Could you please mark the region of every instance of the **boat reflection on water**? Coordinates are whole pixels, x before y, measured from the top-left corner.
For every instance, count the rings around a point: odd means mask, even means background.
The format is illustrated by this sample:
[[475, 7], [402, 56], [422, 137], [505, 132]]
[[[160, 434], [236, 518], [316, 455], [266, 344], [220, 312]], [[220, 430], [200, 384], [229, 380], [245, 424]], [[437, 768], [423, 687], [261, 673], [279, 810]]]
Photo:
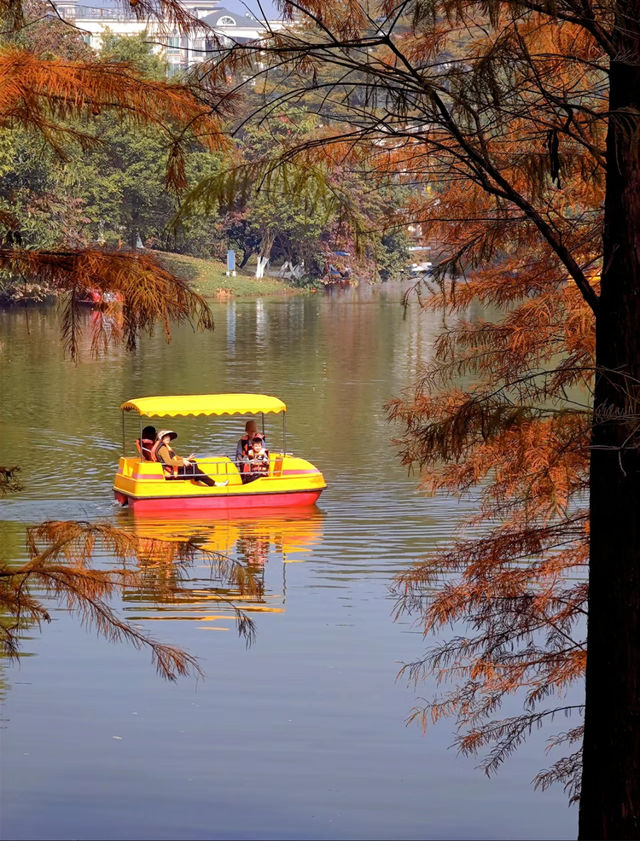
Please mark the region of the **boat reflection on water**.
[[[229, 517], [223, 513], [219, 516], [182, 512], [170, 518], [131, 517], [125, 512], [119, 512], [118, 520], [127, 520], [127, 526], [139, 538], [149, 541], [148, 551], [140, 562], [143, 579], [142, 587], [127, 589], [124, 595], [124, 608], [130, 621], [139, 620], [188, 619], [200, 622], [209, 630], [227, 630], [235, 625], [237, 607], [247, 614], [263, 612], [277, 613], [284, 611], [286, 599], [286, 569], [289, 564], [303, 562], [322, 537], [324, 514], [316, 506], [304, 509], [271, 509], [261, 512], [260, 517]], [[198, 550], [192, 558], [184, 560], [184, 547], [187, 542]]]

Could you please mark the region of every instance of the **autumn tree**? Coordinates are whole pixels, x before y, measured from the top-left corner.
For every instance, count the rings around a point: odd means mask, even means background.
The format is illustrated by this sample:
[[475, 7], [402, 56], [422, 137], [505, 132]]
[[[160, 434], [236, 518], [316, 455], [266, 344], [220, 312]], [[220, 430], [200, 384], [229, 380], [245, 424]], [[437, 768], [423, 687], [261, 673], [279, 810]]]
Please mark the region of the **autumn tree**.
[[[470, 632], [445, 643], [409, 669], [414, 678], [433, 673], [454, 683], [450, 694], [433, 700], [423, 718], [457, 715], [463, 751], [489, 750], [486, 768], [494, 770], [534, 726], [565, 712], [573, 717], [569, 730], [555, 737], [570, 746], [570, 753], [537, 779], [543, 785], [559, 779], [579, 801], [581, 838], [637, 838], [640, 830], [640, 734], [635, 720], [640, 698], [640, 592], [638, 389], [640, 378], [640, 255], [639, 76], [640, 12], [636, 0], [562, 0], [553, 4], [528, 0], [370, 0], [282, 2], [293, 24], [256, 45], [236, 45], [208, 68], [210, 79], [232, 72], [263, 77], [273, 66], [288, 74], [287, 101], [297, 95], [326, 119], [323, 137], [294, 145], [279, 156], [279, 162], [309, 168], [336, 158], [366, 166], [381, 188], [390, 181], [411, 184], [414, 196], [389, 224], [416, 224], [443, 250], [434, 286], [416, 288], [421, 302], [445, 310], [448, 319], [434, 357], [414, 391], [389, 404], [390, 417], [405, 426], [399, 442], [404, 463], [421, 469], [425, 489], [480, 493], [482, 533], [421, 562], [399, 579], [399, 608], [417, 611], [427, 632], [464, 619]], [[496, 718], [504, 697], [524, 692], [524, 713], [509, 719]], [[573, 682], [579, 690], [586, 671], [585, 703], [571, 706], [558, 700]], [[495, 316], [469, 317], [474, 301]], [[277, 92], [257, 109], [257, 117], [275, 106]], [[320, 70], [328, 64], [340, 71], [324, 82]]]

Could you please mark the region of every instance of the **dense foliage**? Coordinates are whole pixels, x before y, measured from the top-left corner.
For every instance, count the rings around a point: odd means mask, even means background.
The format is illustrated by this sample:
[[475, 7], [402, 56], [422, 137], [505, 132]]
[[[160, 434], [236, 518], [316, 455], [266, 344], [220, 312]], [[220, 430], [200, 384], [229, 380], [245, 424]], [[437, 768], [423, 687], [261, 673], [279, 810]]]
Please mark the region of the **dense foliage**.
[[365, 171], [350, 164], [342, 166], [338, 160], [301, 167], [295, 165], [273, 166], [273, 161], [286, 156], [288, 149], [297, 144], [319, 142], [325, 129], [313, 114], [307, 114], [301, 106], [290, 106], [265, 99], [264, 103], [269, 109], [268, 116], [258, 122], [245, 119], [237, 141], [235, 159], [226, 167], [200, 182], [186, 197], [178, 219], [190, 220], [219, 211], [224, 214], [218, 223], [220, 238], [240, 251], [243, 266], [255, 252], [260, 273], [268, 261], [285, 266], [294, 280], [332, 280], [330, 266], [341, 266], [349, 281], [385, 279], [404, 272], [409, 254], [404, 229], [387, 230], [388, 214], [408, 191], [400, 185], [394, 185], [384, 191], [367, 183]]
[[[170, 318], [191, 319], [202, 328], [212, 328], [212, 318], [205, 301], [179, 279], [157, 266], [154, 260], [123, 249], [114, 254], [99, 243], [86, 243], [86, 219], [82, 199], [67, 187], [65, 165], [76, 156], [106, 145], [98, 130], [100, 117], [111, 114], [122, 126], [151, 127], [165, 138], [164, 177], [167, 189], [178, 192], [186, 187], [186, 155], [193, 142], [213, 152], [223, 150], [227, 144], [221, 131], [222, 106], [215, 107], [186, 83], [172, 82], [141, 73], [134, 62], [97, 58], [71, 37], [48, 31], [40, 7], [24, 10], [21, 3], [0, 4], [4, 32], [0, 41], [0, 120], [3, 130], [4, 163], [0, 163], [0, 224], [4, 232], [0, 244], [0, 269], [10, 293], [17, 287], [43, 282], [64, 298], [63, 337], [72, 356], [78, 349], [79, 308], [89, 286], [102, 295], [118, 296], [122, 306], [122, 330], [110, 336], [116, 340], [124, 336], [129, 347], [133, 347], [138, 333], [160, 320], [168, 334]], [[188, 25], [177, 3], [162, 4], [165, 11]], [[221, 92], [211, 85], [209, 95], [218, 98]], [[16, 156], [22, 166], [13, 167]]]

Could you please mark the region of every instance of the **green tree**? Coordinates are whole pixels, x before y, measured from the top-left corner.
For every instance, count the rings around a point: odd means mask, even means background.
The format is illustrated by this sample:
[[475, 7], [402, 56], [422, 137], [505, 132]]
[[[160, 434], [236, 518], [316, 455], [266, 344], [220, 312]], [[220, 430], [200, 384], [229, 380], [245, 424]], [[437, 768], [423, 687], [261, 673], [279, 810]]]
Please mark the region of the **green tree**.
[[[52, 236], [64, 230], [67, 243], [125, 245], [135, 249], [139, 241], [152, 247], [207, 255], [212, 249], [213, 221], [193, 218], [177, 231], [170, 224], [179, 207], [179, 196], [166, 185], [166, 169], [170, 146], [166, 133], [155, 127], [135, 127], [111, 111], [94, 116], [93, 128], [99, 143], [86, 150], [70, 149], [67, 161], [62, 162], [50, 154], [43, 157], [33, 143], [24, 157], [28, 166], [21, 169], [19, 177], [29, 185], [43, 207], [38, 222], [38, 234], [31, 243], [47, 247], [53, 245]], [[166, 63], [153, 52], [146, 36], [117, 36], [107, 30], [104, 35], [100, 61], [126, 63], [151, 80], [163, 80], [166, 75]], [[205, 152], [193, 142], [185, 150], [186, 177], [189, 182], [214, 174], [221, 165], [221, 156]], [[52, 207], [41, 199], [45, 195], [55, 196], [77, 210], [82, 225], [57, 225], [54, 218], [47, 218], [46, 209]], [[17, 194], [9, 176], [17, 177], [11, 169], [11, 156], [6, 156], [10, 171], [1, 194]], [[75, 233], [81, 227], [83, 240]], [[36, 174], [29, 172], [29, 166], [36, 168]]]
[[274, 159], [286, 160], [288, 150], [298, 145], [321, 143], [324, 129], [314, 114], [307, 115], [299, 106], [276, 104], [258, 124], [246, 123], [239, 132], [236, 165], [221, 169], [211, 177], [203, 179], [185, 198], [185, 204], [178, 217], [182, 220], [226, 210], [218, 229], [220, 237], [242, 252], [241, 264], [245, 266], [252, 253], [257, 255], [256, 276], [261, 277], [270, 261], [281, 263], [294, 279], [323, 277], [334, 251], [349, 248], [351, 252], [361, 251], [358, 269], [362, 276], [372, 277], [382, 267], [384, 277], [389, 276], [391, 266], [404, 262], [407, 254], [402, 232], [386, 232], [386, 215], [399, 199], [398, 191], [406, 192], [406, 187], [388, 183], [383, 191], [366, 184], [366, 173], [352, 161], [343, 166], [336, 160], [329, 166], [319, 160], [304, 166], [291, 162], [281, 166], [273, 166]]

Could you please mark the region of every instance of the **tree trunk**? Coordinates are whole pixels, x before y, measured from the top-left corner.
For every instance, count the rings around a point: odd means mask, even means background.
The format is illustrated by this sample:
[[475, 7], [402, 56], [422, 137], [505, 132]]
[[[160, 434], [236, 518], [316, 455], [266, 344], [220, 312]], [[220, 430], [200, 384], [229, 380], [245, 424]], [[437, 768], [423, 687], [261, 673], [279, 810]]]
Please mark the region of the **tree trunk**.
[[579, 835], [581, 839], [640, 839], [640, 431], [637, 427], [640, 419], [640, 69], [640, 0], [619, 2], [616, 11], [616, 32], [619, 60], [610, 62], [610, 120], [607, 141], [608, 176], [605, 202], [602, 289], [596, 320], [596, 375], [590, 480], [591, 552], [590, 557], [585, 726]]
[[257, 258], [256, 273], [255, 275], [256, 279], [261, 279], [264, 275], [264, 273], [269, 262], [271, 251], [275, 238], [275, 233], [268, 230], [263, 234], [259, 252]]

